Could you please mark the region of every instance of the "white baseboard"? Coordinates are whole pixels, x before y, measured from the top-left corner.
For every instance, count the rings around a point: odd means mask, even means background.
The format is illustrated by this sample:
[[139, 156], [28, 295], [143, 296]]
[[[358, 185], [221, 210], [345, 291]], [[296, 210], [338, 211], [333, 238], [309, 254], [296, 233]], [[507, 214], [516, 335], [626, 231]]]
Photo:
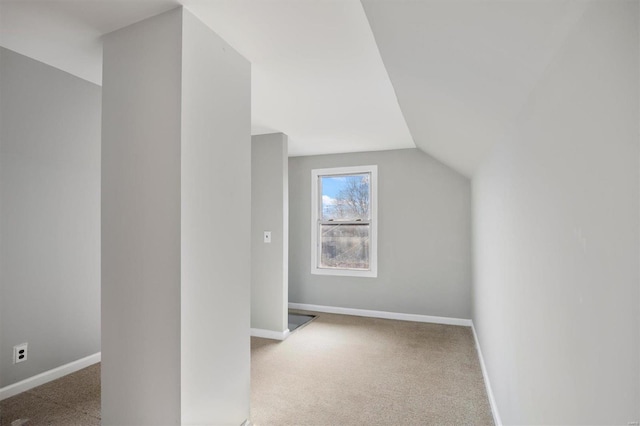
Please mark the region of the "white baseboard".
[[250, 328], [250, 335], [253, 337], [257, 337], [278, 340], [284, 340], [288, 337], [290, 333], [289, 328], [282, 332], [279, 332], [270, 330]]
[[407, 321], [430, 323], [464, 326], [469, 326], [473, 325], [470, 319], [466, 319], [443, 317], [414, 314], [410, 314], [390, 312], [347, 308], [305, 304], [295, 303], [288, 303], [289, 309], [294, 309], [319, 312], [347, 315], [367, 317], [389, 319]]
[[0, 401], [28, 390], [77, 371], [99, 362], [101, 361], [101, 352], [97, 353], [39, 374], [16, 383], [0, 388]]
[[482, 353], [478, 338], [476, 332], [475, 327], [472, 322], [471, 326], [473, 334], [480, 363], [482, 372], [484, 379], [486, 390], [489, 400], [494, 421], [496, 426], [502, 426], [502, 422], [499, 414], [498, 409], [494, 395], [492, 389]]

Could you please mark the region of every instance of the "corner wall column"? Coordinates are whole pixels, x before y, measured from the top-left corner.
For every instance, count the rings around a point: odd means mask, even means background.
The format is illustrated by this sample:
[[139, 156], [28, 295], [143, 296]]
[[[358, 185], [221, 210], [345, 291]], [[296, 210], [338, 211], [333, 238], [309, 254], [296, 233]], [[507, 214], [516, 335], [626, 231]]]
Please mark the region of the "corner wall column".
[[250, 224], [250, 64], [188, 11], [178, 8], [104, 36], [102, 151], [102, 425], [128, 424], [147, 425], [166, 424], [241, 424], [249, 415], [250, 350], [249, 346]]

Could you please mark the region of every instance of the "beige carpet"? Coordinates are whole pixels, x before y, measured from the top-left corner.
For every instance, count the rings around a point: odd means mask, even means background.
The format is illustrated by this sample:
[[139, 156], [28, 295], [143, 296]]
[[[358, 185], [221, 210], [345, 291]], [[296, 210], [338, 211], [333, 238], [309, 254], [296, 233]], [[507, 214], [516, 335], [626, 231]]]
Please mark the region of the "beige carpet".
[[[252, 423], [259, 426], [302, 425], [428, 425], [493, 424], [471, 330], [466, 327], [449, 326], [333, 315], [320, 313], [316, 320], [295, 332], [284, 343], [252, 337]], [[1, 426], [10, 426], [16, 419], [30, 420], [24, 425], [100, 425], [100, 371], [99, 364], [0, 402]]]
[[27, 426], [45, 425], [74, 426], [89, 426], [100, 425], [100, 365], [96, 364], [77, 372], [2, 401], [0, 401], [0, 426], [19, 426], [23, 424]]
[[463, 327], [334, 315], [320, 313], [318, 318], [283, 342], [256, 338], [252, 338], [252, 422], [258, 426], [281, 425], [430, 425], [493, 424], [471, 328]]

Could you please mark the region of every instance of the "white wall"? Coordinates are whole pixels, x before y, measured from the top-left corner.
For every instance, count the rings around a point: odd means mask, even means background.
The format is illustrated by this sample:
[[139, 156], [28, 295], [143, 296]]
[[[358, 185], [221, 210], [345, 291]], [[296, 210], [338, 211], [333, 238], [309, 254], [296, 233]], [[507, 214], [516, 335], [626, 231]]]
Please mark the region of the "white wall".
[[[471, 315], [471, 205], [470, 180], [417, 149], [289, 158], [290, 243], [289, 252], [289, 302], [468, 319]], [[310, 270], [311, 230], [311, 169], [341, 167], [378, 164], [378, 278], [311, 275]]]
[[[288, 328], [288, 250], [289, 240], [288, 229], [289, 225], [288, 184], [288, 137], [282, 133], [252, 136], [252, 210], [251, 227], [252, 231], [251, 242], [252, 248], [251, 261], [251, 328], [282, 333]], [[271, 231], [272, 241], [268, 245], [263, 242], [263, 231]]]
[[250, 194], [250, 64], [187, 11], [175, 9], [105, 36], [103, 81], [102, 246], [103, 339], [102, 424], [241, 424], [249, 415], [249, 378]]
[[[0, 50], [0, 388], [100, 351], [100, 87], [4, 48]], [[29, 342], [28, 362], [12, 365], [13, 345]]]
[[474, 287], [474, 320], [502, 421], [506, 424], [626, 424], [640, 419], [640, 346], [639, 265], [638, 58], [638, 2], [592, 2], [537, 85], [515, 123], [510, 142], [497, 148], [473, 180], [475, 280]]
[[182, 245], [181, 322], [182, 425], [239, 425], [249, 417], [250, 383], [250, 265], [251, 180], [250, 91], [251, 71], [249, 62], [185, 9], [183, 13], [183, 26], [181, 187], [182, 193], [181, 225]]

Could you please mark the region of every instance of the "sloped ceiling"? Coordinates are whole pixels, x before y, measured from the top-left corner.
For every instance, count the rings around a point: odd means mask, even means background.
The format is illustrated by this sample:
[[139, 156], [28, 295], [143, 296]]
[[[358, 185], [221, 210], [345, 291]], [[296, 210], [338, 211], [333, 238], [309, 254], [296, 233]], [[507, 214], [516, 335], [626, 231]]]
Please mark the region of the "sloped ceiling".
[[150, 0], [82, 0], [21, 0], [13, 1], [1, 0], [0, 5], [0, 41], [1, 45], [99, 84], [101, 80], [101, 35], [182, 4], [252, 62], [252, 134], [283, 132], [289, 136], [289, 155], [304, 155], [407, 148], [415, 146], [398, 104], [359, 0], [320, 1], [278, 0], [264, 1], [248, 0], [182, 1]]
[[570, 31], [584, 11], [586, 2], [554, 0], [484, 1], [472, 0], [423, 1], [361, 0], [382, 57], [396, 92], [402, 111], [418, 147], [469, 177], [491, 148], [508, 136], [511, 124]]
[[182, 4], [252, 62], [252, 134], [283, 132], [290, 136], [290, 156], [418, 147], [469, 177], [487, 152], [508, 133], [509, 126], [584, 8], [584, 1], [554, 0], [485, 1], [479, 0], [308, 0], [0, 0], [0, 45], [16, 51], [96, 83], [101, 84], [102, 35]]

